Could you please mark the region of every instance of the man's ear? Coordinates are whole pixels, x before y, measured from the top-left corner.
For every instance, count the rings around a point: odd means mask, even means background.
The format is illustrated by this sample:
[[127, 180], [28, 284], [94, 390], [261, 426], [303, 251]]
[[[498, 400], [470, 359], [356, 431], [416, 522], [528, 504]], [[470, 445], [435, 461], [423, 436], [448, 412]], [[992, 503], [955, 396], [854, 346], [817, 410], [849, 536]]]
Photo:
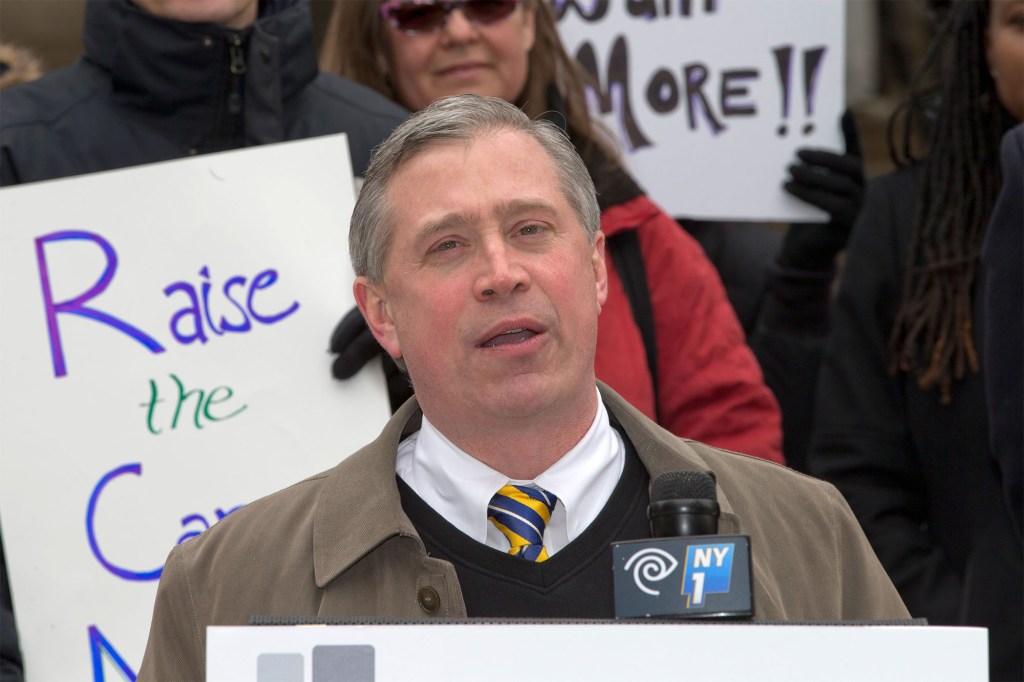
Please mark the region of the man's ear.
[[369, 328], [379, 343], [389, 355], [396, 359], [401, 357], [400, 345], [391, 314], [385, 289], [383, 285], [371, 283], [365, 276], [358, 276], [353, 286], [353, 291], [356, 302]]
[[608, 276], [605, 255], [605, 236], [602, 231], [597, 233], [594, 243], [594, 250], [592, 256], [592, 264], [594, 269], [595, 277], [597, 299], [599, 307], [603, 306], [607, 299], [608, 295]]

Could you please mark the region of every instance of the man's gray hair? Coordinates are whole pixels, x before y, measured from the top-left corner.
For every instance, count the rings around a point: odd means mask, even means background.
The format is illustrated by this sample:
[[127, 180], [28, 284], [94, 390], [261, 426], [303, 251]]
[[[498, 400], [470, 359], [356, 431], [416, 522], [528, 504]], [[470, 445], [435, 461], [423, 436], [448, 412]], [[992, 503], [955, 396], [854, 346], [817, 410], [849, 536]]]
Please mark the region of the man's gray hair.
[[[503, 131], [523, 132], [538, 142], [553, 163], [562, 192], [590, 240], [595, 239], [600, 227], [600, 215], [593, 182], [584, 164], [567, 136], [554, 124], [542, 120], [532, 121], [518, 108], [502, 99], [468, 94], [440, 99], [414, 115], [395, 129], [374, 153], [352, 214], [349, 236], [350, 256], [356, 275], [364, 275], [373, 283], [383, 282], [386, 259], [392, 242], [394, 213], [388, 199], [388, 188], [392, 179], [407, 161], [430, 147], [458, 141], [468, 144], [479, 137]], [[444, 191], [445, 178], [439, 176], [436, 187], [423, 189], [427, 191]]]

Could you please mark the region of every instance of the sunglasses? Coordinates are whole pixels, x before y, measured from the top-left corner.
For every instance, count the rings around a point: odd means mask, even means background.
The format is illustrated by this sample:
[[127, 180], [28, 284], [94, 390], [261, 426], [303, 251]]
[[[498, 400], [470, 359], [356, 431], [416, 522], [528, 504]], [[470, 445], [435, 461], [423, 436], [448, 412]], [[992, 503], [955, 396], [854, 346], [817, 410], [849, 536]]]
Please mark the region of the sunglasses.
[[398, 30], [411, 35], [436, 31], [443, 27], [453, 9], [459, 9], [470, 23], [481, 25], [486, 25], [498, 22], [510, 16], [519, 4], [521, 0], [443, 0], [439, 2], [418, 2], [396, 1], [384, 2], [380, 7], [381, 16], [388, 21]]

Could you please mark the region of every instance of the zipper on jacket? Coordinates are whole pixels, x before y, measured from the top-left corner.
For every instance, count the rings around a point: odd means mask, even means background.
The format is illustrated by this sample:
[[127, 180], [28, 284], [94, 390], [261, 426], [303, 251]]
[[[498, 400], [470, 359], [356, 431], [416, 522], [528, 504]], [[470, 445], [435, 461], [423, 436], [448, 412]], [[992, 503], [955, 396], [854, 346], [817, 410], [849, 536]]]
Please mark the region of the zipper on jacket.
[[229, 70], [232, 75], [231, 81], [232, 85], [228, 100], [228, 111], [233, 116], [239, 115], [242, 109], [241, 92], [242, 78], [246, 73], [248, 69], [245, 57], [244, 44], [241, 35], [233, 34], [228, 37], [230, 59]]
[[220, 151], [244, 146], [243, 109], [244, 103], [244, 77], [248, 70], [246, 58], [246, 41], [242, 35], [233, 33], [226, 36], [228, 55], [227, 73], [222, 96], [210, 145], [210, 151]]

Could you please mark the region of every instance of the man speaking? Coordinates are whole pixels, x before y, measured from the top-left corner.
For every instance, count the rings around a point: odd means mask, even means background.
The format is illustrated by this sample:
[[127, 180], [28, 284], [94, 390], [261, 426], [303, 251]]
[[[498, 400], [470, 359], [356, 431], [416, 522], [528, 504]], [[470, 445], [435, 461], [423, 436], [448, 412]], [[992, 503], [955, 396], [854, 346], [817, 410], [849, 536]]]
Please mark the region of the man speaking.
[[569, 141], [550, 123], [534, 122], [505, 101], [467, 95], [440, 100], [402, 124], [374, 154], [352, 217], [349, 243], [358, 305], [378, 341], [409, 373], [416, 395], [396, 413], [376, 440], [329, 470], [242, 508], [200, 536], [171, 550], [160, 584], [140, 680], [203, 679], [207, 625], [245, 625], [255, 615], [429, 619], [472, 616], [613, 617], [612, 543], [650, 537], [647, 516], [650, 479], [669, 471], [711, 471], [716, 478], [721, 532], [749, 535], [756, 620], [829, 620], [901, 619], [910, 617], [842, 498], [832, 486], [771, 463], [678, 438], [653, 423], [594, 378], [597, 321], [608, 285], [594, 184]]

